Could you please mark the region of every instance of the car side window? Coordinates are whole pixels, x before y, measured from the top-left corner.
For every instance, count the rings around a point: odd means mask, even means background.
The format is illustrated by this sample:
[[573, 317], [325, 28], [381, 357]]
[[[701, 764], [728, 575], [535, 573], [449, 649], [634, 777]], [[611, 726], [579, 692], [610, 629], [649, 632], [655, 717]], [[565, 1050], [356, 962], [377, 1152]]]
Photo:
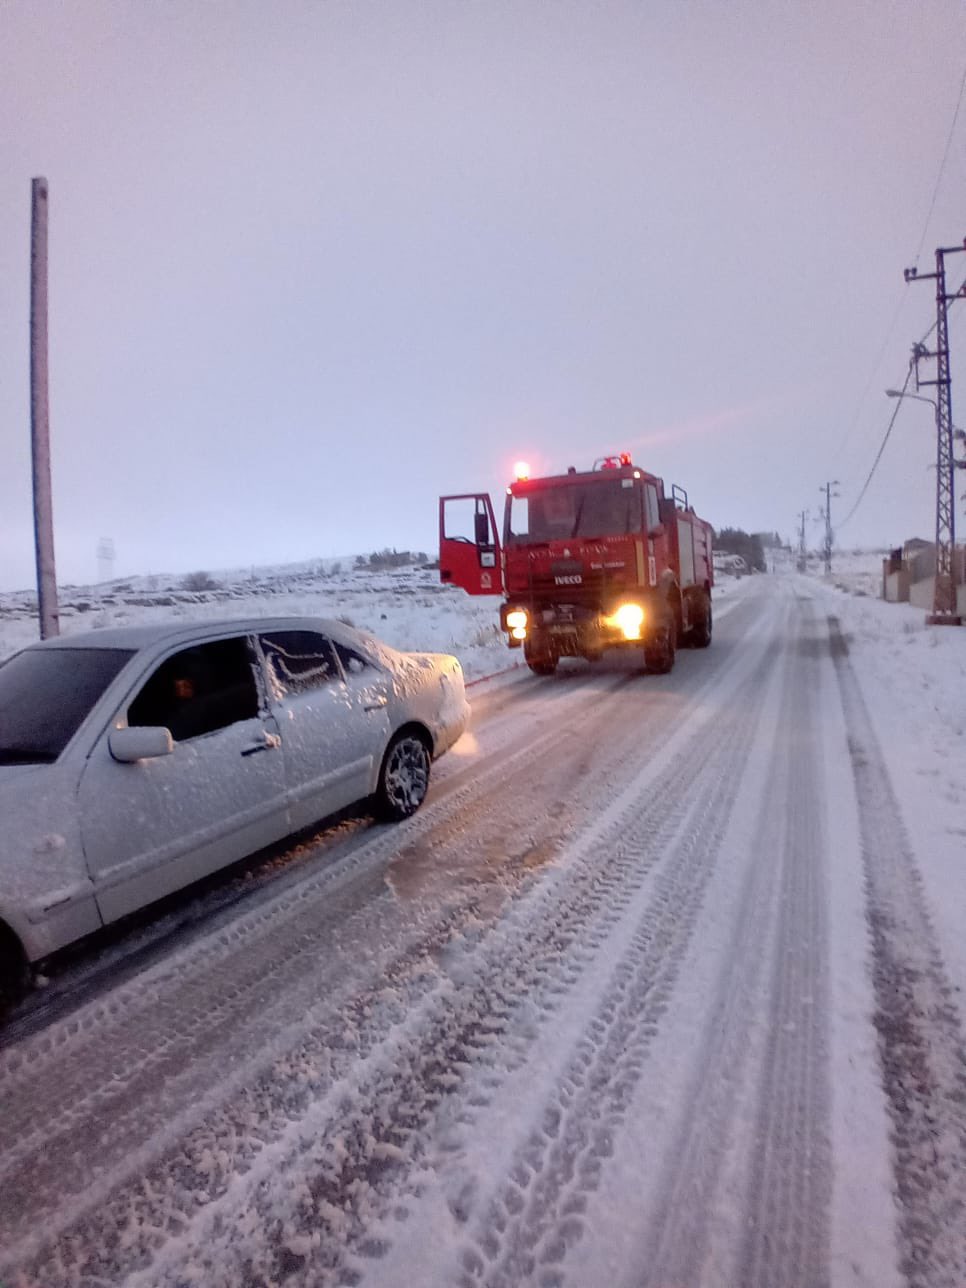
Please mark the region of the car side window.
[[343, 668], [347, 676], [356, 675], [361, 675], [372, 669], [371, 664], [357, 651], [336, 641], [334, 645]]
[[243, 636], [194, 646], [163, 661], [141, 689], [128, 708], [128, 725], [133, 726], [167, 726], [176, 742], [191, 739], [258, 716], [259, 700], [249, 640]]
[[280, 631], [260, 636], [260, 641], [271, 675], [282, 695], [298, 694], [320, 688], [340, 678], [332, 643], [326, 636], [310, 631]]

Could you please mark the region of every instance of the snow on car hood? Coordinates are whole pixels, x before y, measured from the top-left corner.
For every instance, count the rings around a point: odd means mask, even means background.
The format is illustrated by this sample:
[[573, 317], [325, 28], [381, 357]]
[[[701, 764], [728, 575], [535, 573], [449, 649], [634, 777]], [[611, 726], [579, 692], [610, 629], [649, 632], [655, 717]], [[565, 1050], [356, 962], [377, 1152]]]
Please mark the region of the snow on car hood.
[[413, 652], [400, 652], [370, 636], [365, 636], [366, 648], [393, 676], [397, 693], [401, 696], [424, 689], [438, 677], [448, 674], [461, 674], [461, 668], [457, 658], [444, 654]]

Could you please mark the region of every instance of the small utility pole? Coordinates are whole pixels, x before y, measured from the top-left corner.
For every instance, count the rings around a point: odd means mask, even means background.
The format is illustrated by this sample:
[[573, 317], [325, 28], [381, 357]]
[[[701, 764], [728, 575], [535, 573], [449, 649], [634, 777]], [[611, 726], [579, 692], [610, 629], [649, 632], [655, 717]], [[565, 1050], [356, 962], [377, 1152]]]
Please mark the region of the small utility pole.
[[831, 518], [830, 502], [833, 497], [838, 498], [839, 494], [832, 494], [831, 488], [838, 485], [838, 479], [827, 482], [820, 490], [825, 492], [825, 506], [824, 510], [825, 528], [824, 554], [825, 572], [827, 576], [831, 574], [831, 564], [833, 537]]
[[808, 510], [803, 510], [798, 516], [800, 522], [799, 537], [799, 544], [797, 564], [797, 568], [800, 573], [804, 573], [807, 569], [806, 530], [805, 526], [808, 514]]
[[59, 616], [54, 552], [49, 421], [48, 360], [48, 285], [47, 280], [48, 188], [46, 178], [33, 178], [32, 185], [30, 356], [32, 466], [36, 568], [41, 639], [59, 635]]
[[[936, 561], [933, 612], [926, 617], [927, 625], [962, 625], [962, 620], [957, 610], [957, 592], [954, 575], [955, 529], [955, 479], [954, 434], [952, 421], [947, 308], [948, 302], [964, 292], [947, 295], [945, 279], [945, 255], [966, 250], [965, 240], [961, 246], [936, 249], [936, 273], [919, 275], [915, 267], [904, 270], [905, 280], [935, 280], [937, 317], [935, 352], [931, 352], [922, 345], [917, 345], [915, 351], [917, 388], [928, 385], [936, 385], [937, 477], [936, 525]], [[937, 358], [936, 379], [919, 381], [919, 358]]]

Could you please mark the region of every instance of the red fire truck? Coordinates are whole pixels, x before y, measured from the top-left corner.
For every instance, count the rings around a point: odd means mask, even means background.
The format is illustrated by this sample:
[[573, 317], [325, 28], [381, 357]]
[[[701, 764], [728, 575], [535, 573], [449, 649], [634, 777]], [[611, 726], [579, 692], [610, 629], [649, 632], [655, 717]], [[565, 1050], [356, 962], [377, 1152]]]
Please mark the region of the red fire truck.
[[644, 666], [655, 673], [671, 670], [679, 644], [705, 648], [712, 642], [712, 528], [695, 514], [683, 489], [674, 484], [668, 497], [661, 479], [634, 465], [628, 453], [600, 458], [589, 472], [570, 467], [565, 474], [533, 478], [521, 462], [507, 491], [501, 541], [491, 500], [488, 494], [462, 494], [440, 498], [440, 579], [475, 595], [503, 594], [500, 621], [511, 648], [522, 647], [529, 668], [539, 675], [553, 674], [561, 656], [598, 660], [605, 649], [617, 646], [642, 649]]

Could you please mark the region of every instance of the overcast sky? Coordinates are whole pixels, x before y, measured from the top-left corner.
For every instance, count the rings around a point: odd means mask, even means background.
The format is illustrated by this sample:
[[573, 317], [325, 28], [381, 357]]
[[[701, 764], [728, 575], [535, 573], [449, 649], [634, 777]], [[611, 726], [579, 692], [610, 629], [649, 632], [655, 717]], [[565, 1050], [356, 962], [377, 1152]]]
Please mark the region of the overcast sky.
[[[50, 181], [51, 408], [58, 571], [62, 583], [94, 580], [98, 539], [114, 539], [117, 574], [240, 567], [396, 546], [434, 549], [439, 493], [503, 489], [516, 458], [549, 472], [624, 449], [646, 468], [686, 487], [698, 512], [716, 524], [793, 534], [799, 509], [820, 510], [822, 482], [840, 479], [833, 517], [851, 509], [882, 439], [911, 347], [935, 318], [932, 283], [903, 285], [902, 269], [966, 237], [966, 104], [960, 111], [932, 214], [929, 210], [966, 69], [966, 7], [952, 0], [590, 2], [306, 3], [104, 3], [0, 2], [0, 588], [33, 583], [29, 434], [30, 178]], [[867, 497], [838, 537], [843, 545], [893, 544], [934, 531], [935, 447], [931, 407], [905, 402]], [[951, 311], [953, 420], [966, 422], [966, 303]], [[966, 254], [948, 258], [953, 287], [966, 277]]]

